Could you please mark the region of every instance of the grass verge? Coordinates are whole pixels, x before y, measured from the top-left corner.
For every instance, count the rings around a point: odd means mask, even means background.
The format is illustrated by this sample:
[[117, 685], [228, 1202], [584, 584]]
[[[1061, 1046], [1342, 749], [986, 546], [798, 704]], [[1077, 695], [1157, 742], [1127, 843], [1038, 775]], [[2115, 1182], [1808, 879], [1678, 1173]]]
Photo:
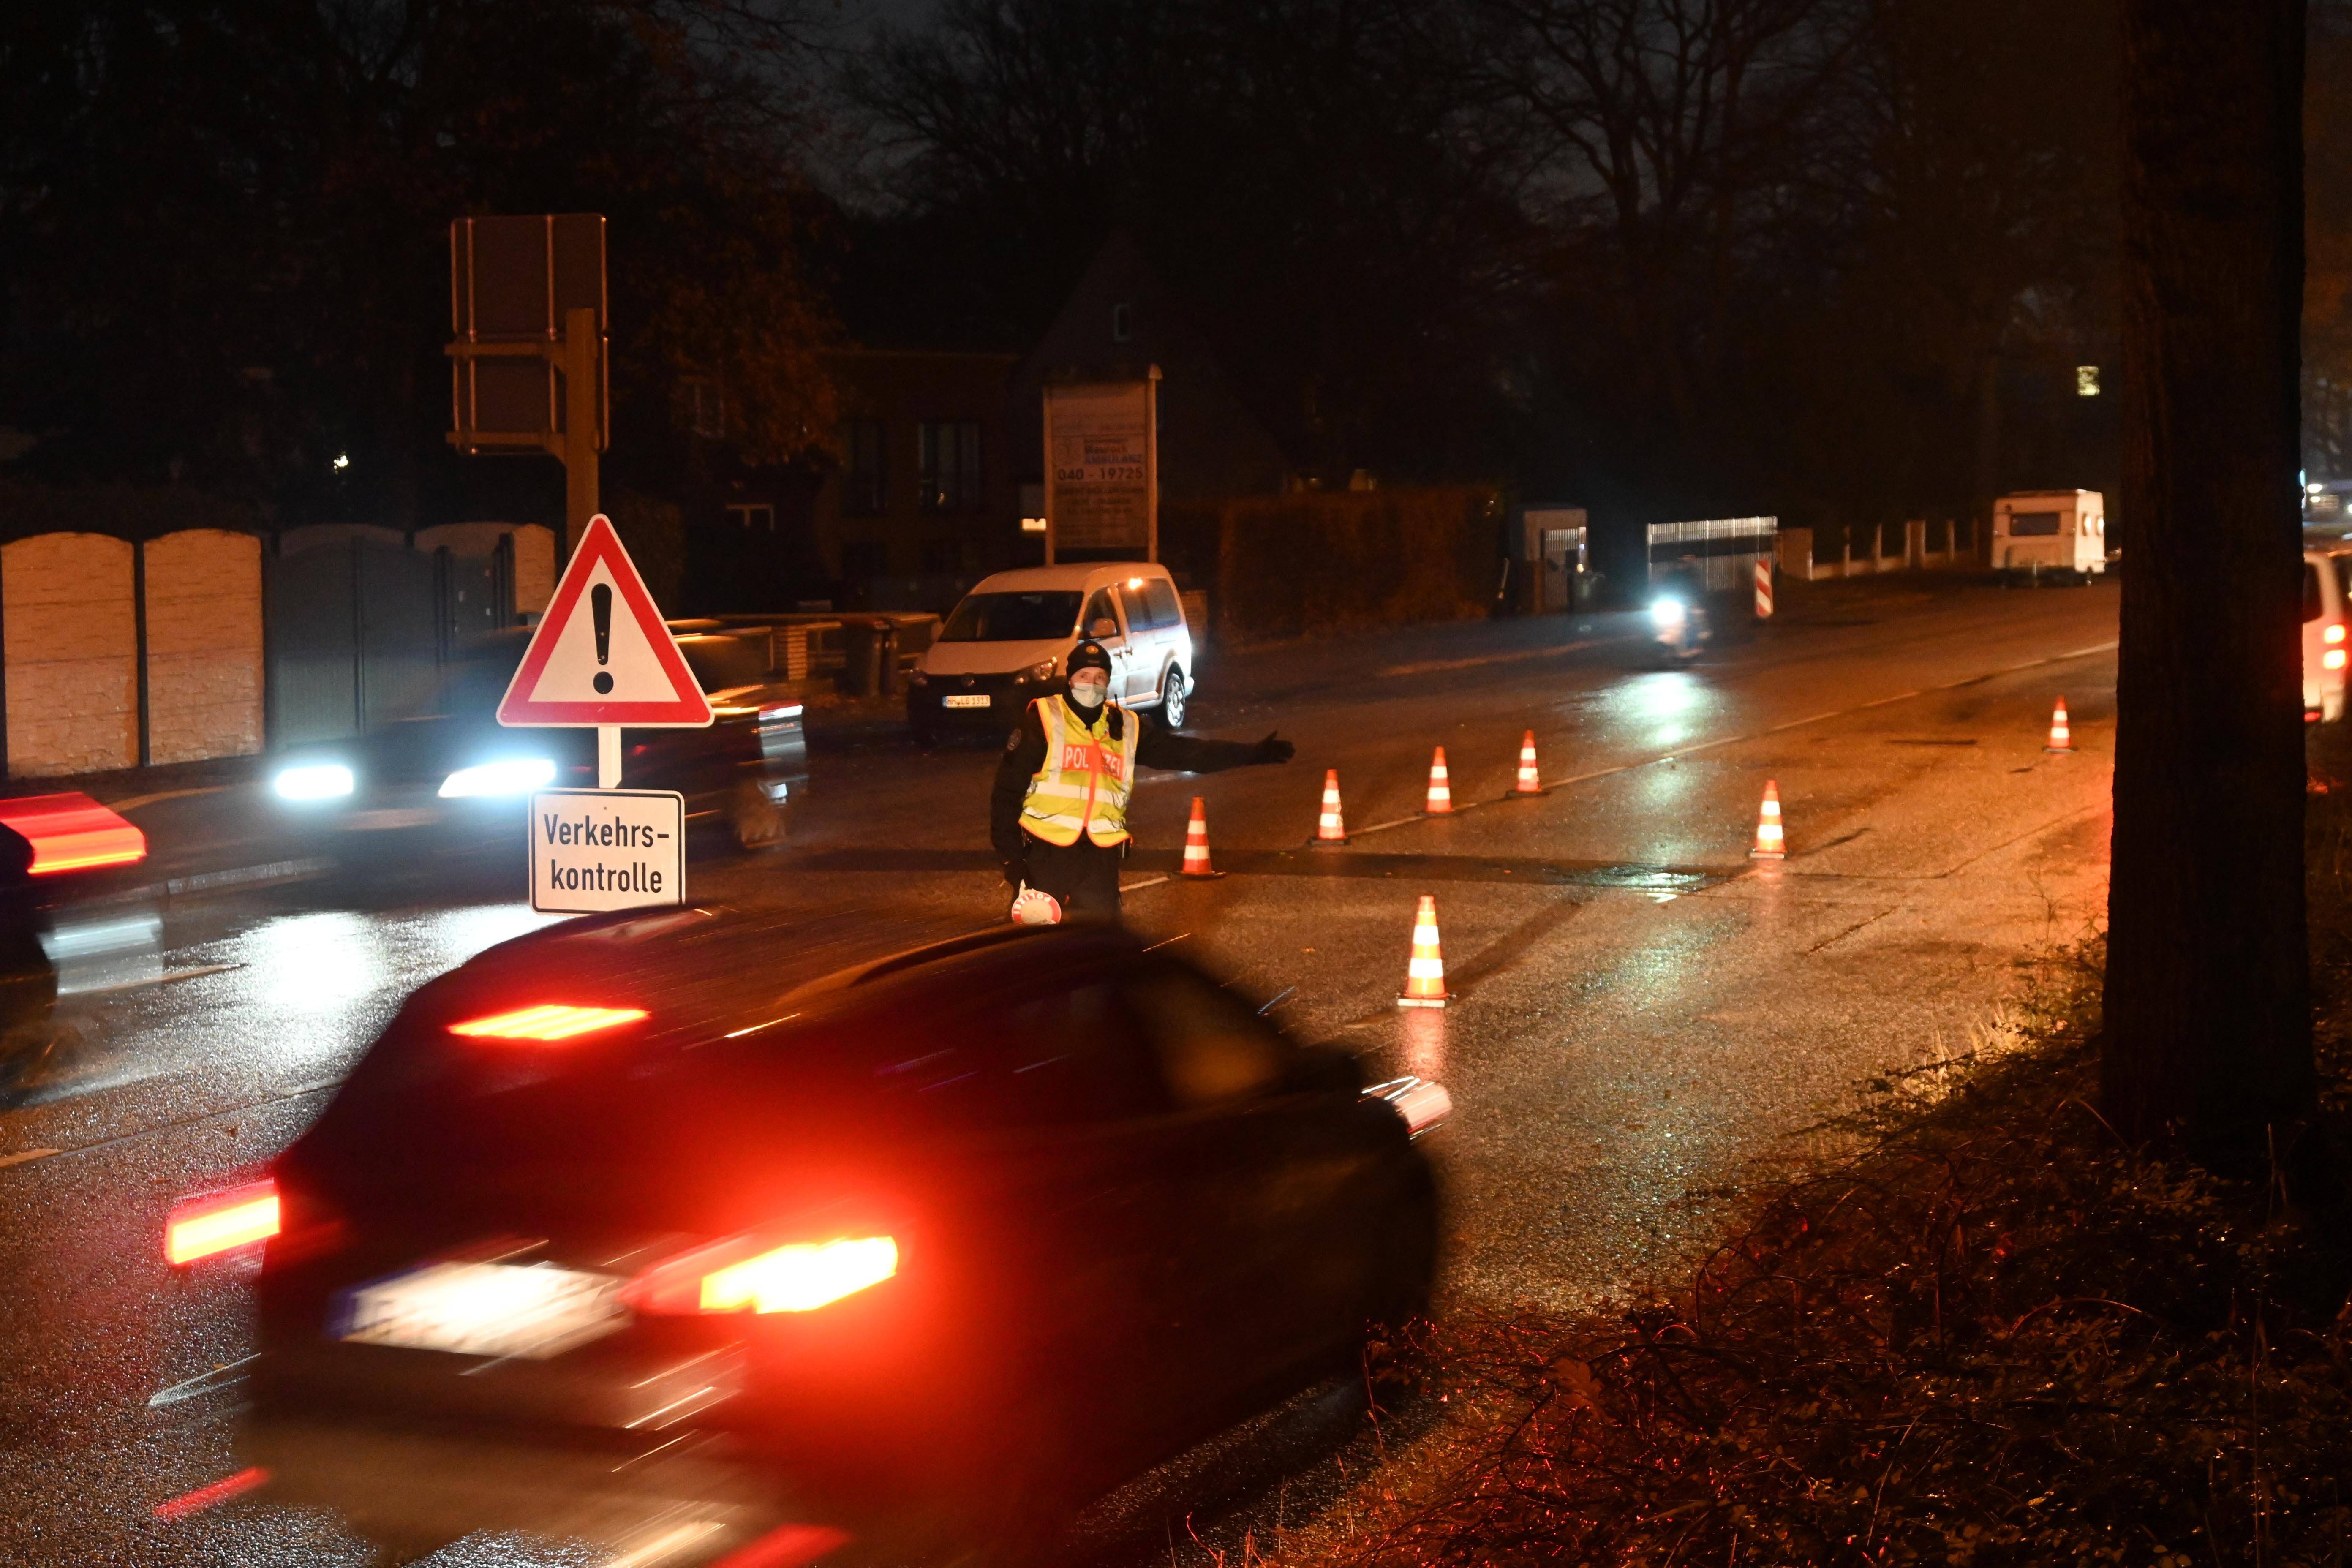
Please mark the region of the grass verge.
[[[1432, 1327], [1389, 1356], [1388, 1373], [1452, 1413], [1310, 1530], [1282, 1541], [1285, 1565], [1493, 1563], [1757, 1564], [2343, 1564], [2352, 1540], [2352, 1251], [2340, 1214], [2298, 1209], [2277, 1176], [2230, 1179], [2121, 1143], [2096, 1112], [2096, 947], [2070, 980], [2028, 999], [1962, 1058], [1875, 1082], [1869, 1107], [1841, 1123], [1855, 1152], [1754, 1191], [1740, 1228], [1690, 1278], [1651, 1298], [1583, 1318], [1473, 1318]], [[2328, 1112], [2339, 1126], [2352, 1096], [2352, 742], [2315, 736], [2309, 859], [2319, 1052]]]

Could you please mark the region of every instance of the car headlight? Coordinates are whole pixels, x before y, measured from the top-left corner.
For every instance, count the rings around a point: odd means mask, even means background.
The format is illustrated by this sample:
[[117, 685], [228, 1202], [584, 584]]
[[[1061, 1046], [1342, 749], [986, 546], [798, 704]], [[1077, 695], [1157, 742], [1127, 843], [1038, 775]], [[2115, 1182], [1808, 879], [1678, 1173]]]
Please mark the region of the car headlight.
[[911, 673], [909, 679], [910, 685], [916, 688], [926, 687], [929, 683], [929, 677], [924, 671], [918, 670]]
[[1670, 596], [1663, 596], [1652, 602], [1651, 612], [1654, 624], [1662, 629], [1681, 626], [1686, 616], [1686, 606], [1680, 599]]
[[1049, 658], [1034, 665], [1018, 679], [1044, 682], [1052, 679], [1055, 672], [1055, 661]]
[[556, 763], [545, 758], [521, 758], [499, 761], [461, 769], [447, 775], [436, 793], [443, 798], [515, 795], [551, 785], [557, 774]]
[[313, 801], [350, 796], [355, 789], [355, 778], [351, 769], [340, 763], [315, 763], [290, 766], [279, 771], [271, 782], [274, 793], [287, 801]]

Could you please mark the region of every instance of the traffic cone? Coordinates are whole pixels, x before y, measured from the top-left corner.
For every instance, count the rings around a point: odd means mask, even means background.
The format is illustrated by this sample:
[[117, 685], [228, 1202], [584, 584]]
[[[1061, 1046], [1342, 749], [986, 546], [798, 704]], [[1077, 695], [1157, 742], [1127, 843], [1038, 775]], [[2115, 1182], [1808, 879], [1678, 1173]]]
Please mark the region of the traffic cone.
[[1347, 841], [1336, 769], [1328, 770], [1316, 841], [1319, 844], [1343, 844]]
[[1440, 746], [1435, 749], [1431, 769], [1424, 811], [1429, 815], [1449, 814], [1452, 810], [1450, 786], [1444, 748]]
[[1780, 805], [1775, 781], [1768, 780], [1765, 785], [1754, 847], [1750, 852], [1752, 858], [1778, 859], [1785, 858], [1785, 845]]
[[1204, 799], [1195, 796], [1193, 800], [1182, 859], [1179, 874], [1182, 876], [1206, 879], [1218, 876], [1212, 866], [1205, 819]]
[[1520, 752], [1515, 793], [1520, 795], [1537, 795], [1541, 793], [1538, 773], [1534, 733], [1530, 730], [1525, 732]]
[[1398, 1005], [1404, 1007], [1444, 1007], [1449, 999], [1444, 984], [1441, 945], [1433, 896], [1422, 894], [1415, 918], [1405, 991], [1398, 999]]
[[2072, 749], [2069, 718], [2063, 696], [2056, 700], [2044, 752], [2055, 753], [2070, 752]]

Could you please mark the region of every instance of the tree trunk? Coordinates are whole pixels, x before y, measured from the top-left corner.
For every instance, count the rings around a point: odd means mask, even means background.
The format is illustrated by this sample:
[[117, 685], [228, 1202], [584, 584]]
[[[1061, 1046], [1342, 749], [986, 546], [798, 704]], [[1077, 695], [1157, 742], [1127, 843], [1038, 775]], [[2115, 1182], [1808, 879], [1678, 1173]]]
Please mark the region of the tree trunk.
[[2130, 1139], [2185, 1135], [2200, 1148], [2261, 1147], [2264, 1128], [2306, 1114], [2314, 1098], [2304, 890], [2297, 387], [2302, 275], [2301, 104], [2305, 8], [2300, 0], [2125, 0], [2122, 491], [2123, 592], [2102, 1094], [2110, 1121]]

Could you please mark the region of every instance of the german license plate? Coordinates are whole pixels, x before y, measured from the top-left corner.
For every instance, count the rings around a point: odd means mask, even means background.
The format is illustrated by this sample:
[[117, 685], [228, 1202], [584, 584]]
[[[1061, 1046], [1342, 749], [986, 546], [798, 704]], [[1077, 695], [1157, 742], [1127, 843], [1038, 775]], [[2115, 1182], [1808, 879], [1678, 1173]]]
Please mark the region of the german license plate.
[[618, 1298], [623, 1280], [612, 1276], [554, 1268], [478, 1263], [442, 1263], [373, 1282], [342, 1293], [332, 1333], [346, 1342], [438, 1351], [463, 1355], [547, 1359], [623, 1328], [631, 1316]]
[[968, 709], [990, 707], [992, 698], [985, 694], [951, 694], [943, 697], [943, 705], [948, 708]]

